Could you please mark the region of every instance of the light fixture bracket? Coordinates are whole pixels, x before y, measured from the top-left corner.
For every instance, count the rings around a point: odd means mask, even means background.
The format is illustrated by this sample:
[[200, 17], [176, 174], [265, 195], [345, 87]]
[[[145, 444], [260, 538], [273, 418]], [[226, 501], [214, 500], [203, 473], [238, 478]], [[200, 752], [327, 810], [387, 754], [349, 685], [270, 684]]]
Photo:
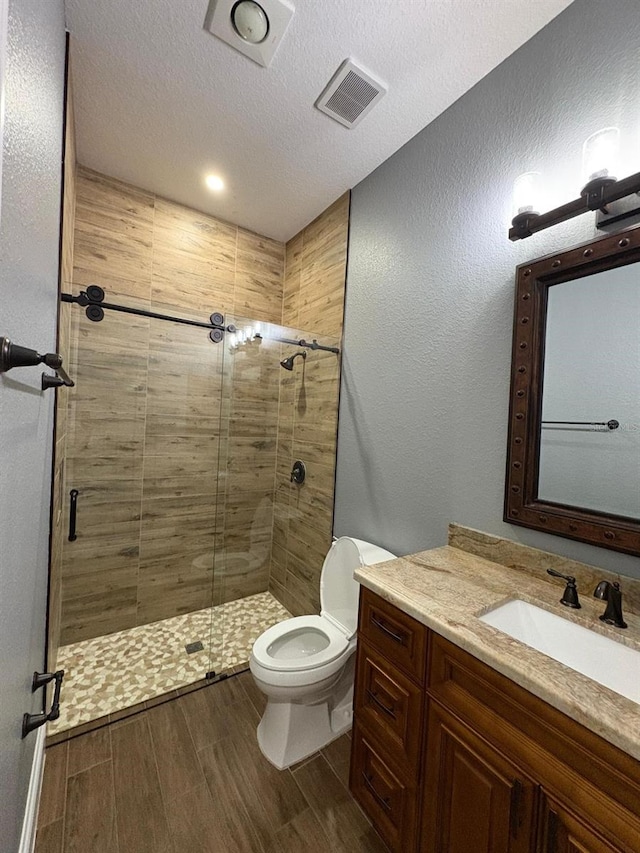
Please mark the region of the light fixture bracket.
[[623, 221], [626, 228], [632, 225], [640, 224], [640, 193], [633, 193], [619, 200], [609, 203], [603, 208], [598, 210], [596, 217], [596, 227], [600, 230], [608, 232], [619, 230], [621, 224]]
[[592, 210], [598, 210], [602, 208], [605, 203], [604, 198], [605, 192], [616, 183], [616, 179], [612, 177], [598, 177], [592, 179], [585, 185], [581, 191], [581, 197], [585, 198], [589, 209]]

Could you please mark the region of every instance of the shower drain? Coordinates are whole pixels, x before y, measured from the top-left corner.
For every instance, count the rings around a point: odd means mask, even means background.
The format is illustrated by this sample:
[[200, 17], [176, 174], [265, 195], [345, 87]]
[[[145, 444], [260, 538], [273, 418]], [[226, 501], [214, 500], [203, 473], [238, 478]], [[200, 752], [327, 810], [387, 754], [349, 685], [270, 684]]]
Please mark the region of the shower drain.
[[187, 654], [192, 654], [204, 650], [203, 644], [201, 641], [197, 641], [187, 644], [185, 647]]

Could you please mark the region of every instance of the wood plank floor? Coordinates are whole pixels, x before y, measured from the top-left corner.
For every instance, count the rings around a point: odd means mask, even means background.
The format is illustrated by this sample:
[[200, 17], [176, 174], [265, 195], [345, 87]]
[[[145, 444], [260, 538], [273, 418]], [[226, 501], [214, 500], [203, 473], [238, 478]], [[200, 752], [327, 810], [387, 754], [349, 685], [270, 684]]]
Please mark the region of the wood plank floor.
[[259, 752], [255, 730], [264, 706], [264, 697], [256, 688], [247, 672], [51, 748], [47, 755], [35, 853], [309, 853], [383, 853], [386, 849], [347, 790], [350, 738], [348, 734], [291, 770], [277, 771]]

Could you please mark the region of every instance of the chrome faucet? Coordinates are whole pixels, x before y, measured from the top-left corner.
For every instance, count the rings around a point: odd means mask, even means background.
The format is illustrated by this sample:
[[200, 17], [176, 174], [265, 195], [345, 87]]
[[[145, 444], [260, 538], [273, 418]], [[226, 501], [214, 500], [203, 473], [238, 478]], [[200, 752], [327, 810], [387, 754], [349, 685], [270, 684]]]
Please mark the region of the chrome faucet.
[[619, 628], [625, 629], [628, 627], [623, 618], [622, 609], [622, 595], [619, 583], [615, 582], [611, 583], [605, 580], [599, 582], [594, 592], [594, 597], [602, 600], [606, 600], [607, 604], [604, 614], [599, 617], [601, 621]]
[[575, 577], [565, 575], [551, 569], [547, 569], [547, 573], [554, 577], [560, 578], [566, 581], [566, 586], [562, 598], [560, 599], [560, 603], [568, 607], [575, 609], [580, 609], [581, 607], [578, 596]]

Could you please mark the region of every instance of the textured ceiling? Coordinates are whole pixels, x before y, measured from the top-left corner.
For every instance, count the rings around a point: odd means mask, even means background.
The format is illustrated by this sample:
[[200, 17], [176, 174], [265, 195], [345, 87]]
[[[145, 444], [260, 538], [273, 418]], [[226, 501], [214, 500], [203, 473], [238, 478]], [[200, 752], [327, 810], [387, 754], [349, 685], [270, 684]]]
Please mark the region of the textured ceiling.
[[[568, 5], [571, 0], [343, 0], [293, 0], [297, 11], [269, 69], [263, 69], [202, 29], [209, 0], [66, 0], [67, 23], [72, 35], [72, 60], [79, 161], [87, 166], [277, 239], [287, 240], [345, 191], [355, 185]], [[339, 63], [350, 56], [388, 84], [389, 92], [357, 128], [345, 129], [312, 106]], [[205, 173], [215, 172], [224, 177], [228, 188], [217, 196], [202, 184]]]

